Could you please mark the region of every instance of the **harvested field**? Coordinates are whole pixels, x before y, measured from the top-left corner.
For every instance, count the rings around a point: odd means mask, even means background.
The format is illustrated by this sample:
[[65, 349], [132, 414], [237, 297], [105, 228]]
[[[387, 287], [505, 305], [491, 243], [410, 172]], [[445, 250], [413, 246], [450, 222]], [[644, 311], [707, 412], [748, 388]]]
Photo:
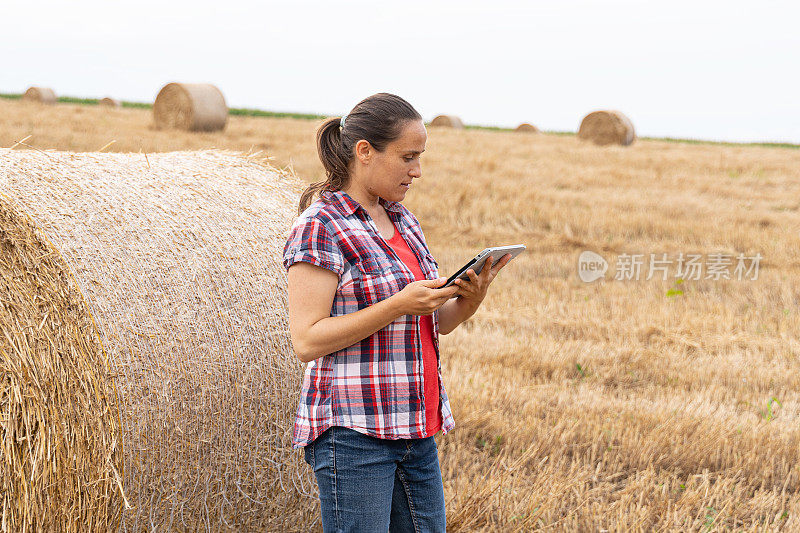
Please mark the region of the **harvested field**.
[[[533, 143], [516, 133], [432, 128], [422, 162], [423, 173], [403, 202], [418, 216], [442, 273], [450, 272], [486, 245], [525, 243], [529, 249], [500, 273], [477, 315], [441, 341], [443, 374], [457, 425], [448, 436], [437, 435], [451, 531], [581, 531], [618, 530], [695, 531], [699, 530], [790, 531], [800, 528], [800, 377], [800, 151], [791, 149], [675, 143], [640, 139], [630, 146], [596, 146], [571, 136], [539, 135]], [[50, 108], [0, 100], [0, 146], [9, 147], [31, 134], [25, 144], [40, 149], [95, 151], [115, 139], [108, 151], [148, 153], [209, 148], [264, 151], [277, 167], [291, 166], [307, 183], [324, 177], [313, 141], [316, 122], [303, 120], [230, 117], [225, 132], [203, 133], [152, 130], [150, 111], [123, 108], [110, 110], [64, 104]], [[615, 264], [622, 254], [700, 254], [705, 258], [715, 252], [763, 256], [757, 280], [691, 279], [676, 286], [674, 263], [665, 282], [658, 276], [641, 280], [613, 281]], [[605, 280], [586, 284], [577, 277], [577, 258], [582, 250], [595, 250], [611, 264]]]

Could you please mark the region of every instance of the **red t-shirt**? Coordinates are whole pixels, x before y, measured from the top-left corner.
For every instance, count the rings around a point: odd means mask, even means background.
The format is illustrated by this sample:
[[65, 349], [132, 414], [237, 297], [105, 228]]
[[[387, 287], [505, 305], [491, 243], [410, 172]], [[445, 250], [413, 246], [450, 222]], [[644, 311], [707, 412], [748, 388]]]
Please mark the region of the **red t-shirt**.
[[[431, 315], [422, 315], [420, 319], [420, 332], [423, 361], [423, 377], [425, 404], [426, 428], [426, 436], [434, 435], [441, 428], [442, 422], [441, 413], [439, 409], [439, 390], [438, 365], [433, 338], [433, 321]], [[416, 281], [426, 279], [420, 267], [418, 260], [403, 238], [400, 232], [396, 228], [393, 237], [387, 241], [402, 261], [412, 272]]]

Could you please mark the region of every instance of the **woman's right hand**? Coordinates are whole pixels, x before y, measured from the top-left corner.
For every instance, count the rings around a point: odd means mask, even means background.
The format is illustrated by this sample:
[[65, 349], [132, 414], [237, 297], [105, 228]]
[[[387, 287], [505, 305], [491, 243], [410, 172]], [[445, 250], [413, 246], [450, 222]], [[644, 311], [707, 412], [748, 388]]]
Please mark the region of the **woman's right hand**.
[[445, 288], [435, 288], [444, 284], [447, 278], [441, 277], [437, 279], [415, 281], [408, 284], [399, 292], [392, 297], [398, 299], [398, 308], [403, 315], [407, 314], [412, 315], [430, 315], [455, 295], [459, 288], [455, 284]]

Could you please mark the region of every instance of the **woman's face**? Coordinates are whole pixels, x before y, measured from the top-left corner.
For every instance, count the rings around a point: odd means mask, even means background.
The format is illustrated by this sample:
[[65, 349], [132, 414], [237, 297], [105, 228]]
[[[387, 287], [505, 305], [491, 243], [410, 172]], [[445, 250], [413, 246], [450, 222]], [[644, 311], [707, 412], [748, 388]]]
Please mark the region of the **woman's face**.
[[424, 124], [421, 120], [406, 122], [398, 139], [388, 144], [383, 152], [376, 152], [373, 147], [364, 182], [365, 187], [370, 194], [381, 197], [386, 200], [399, 202], [403, 200], [414, 179], [421, 177], [420, 155], [425, 149], [427, 134]]

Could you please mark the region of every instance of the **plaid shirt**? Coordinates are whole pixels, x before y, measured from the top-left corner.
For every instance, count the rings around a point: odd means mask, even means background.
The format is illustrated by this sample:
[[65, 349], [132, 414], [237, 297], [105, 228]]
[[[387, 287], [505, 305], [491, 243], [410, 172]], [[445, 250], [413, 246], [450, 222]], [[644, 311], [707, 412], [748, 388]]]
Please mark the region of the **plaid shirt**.
[[[310, 361], [305, 368], [301, 396], [294, 425], [293, 448], [306, 446], [330, 426], [342, 426], [382, 439], [423, 438], [426, 430], [423, 384], [423, 364], [419, 315], [404, 315], [370, 336], [346, 348]], [[358, 202], [342, 191], [323, 191], [320, 199], [308, 207], [292, 225], [284, 250], [283, 264], [287, 269], [296, 262], [303, 261], [331, 270], [340, 277], [331, 308], [331, 316], [340, 316], [363, 309], [393, 295], [414, 280], [414, 276], [380, 234], [371, 217]], [[400, 203], [381, 200], [379, 201], [416, 256], [427, 279], [438, 278], [438, 266], [428, 248], [418, 219]], [[443, 434], [448, 433], [455, 425], [444, 387], [439, 363], [438, 370]], [[438, 324], [439, 310], [433, 312], [434, 346], [439, 361]]]

